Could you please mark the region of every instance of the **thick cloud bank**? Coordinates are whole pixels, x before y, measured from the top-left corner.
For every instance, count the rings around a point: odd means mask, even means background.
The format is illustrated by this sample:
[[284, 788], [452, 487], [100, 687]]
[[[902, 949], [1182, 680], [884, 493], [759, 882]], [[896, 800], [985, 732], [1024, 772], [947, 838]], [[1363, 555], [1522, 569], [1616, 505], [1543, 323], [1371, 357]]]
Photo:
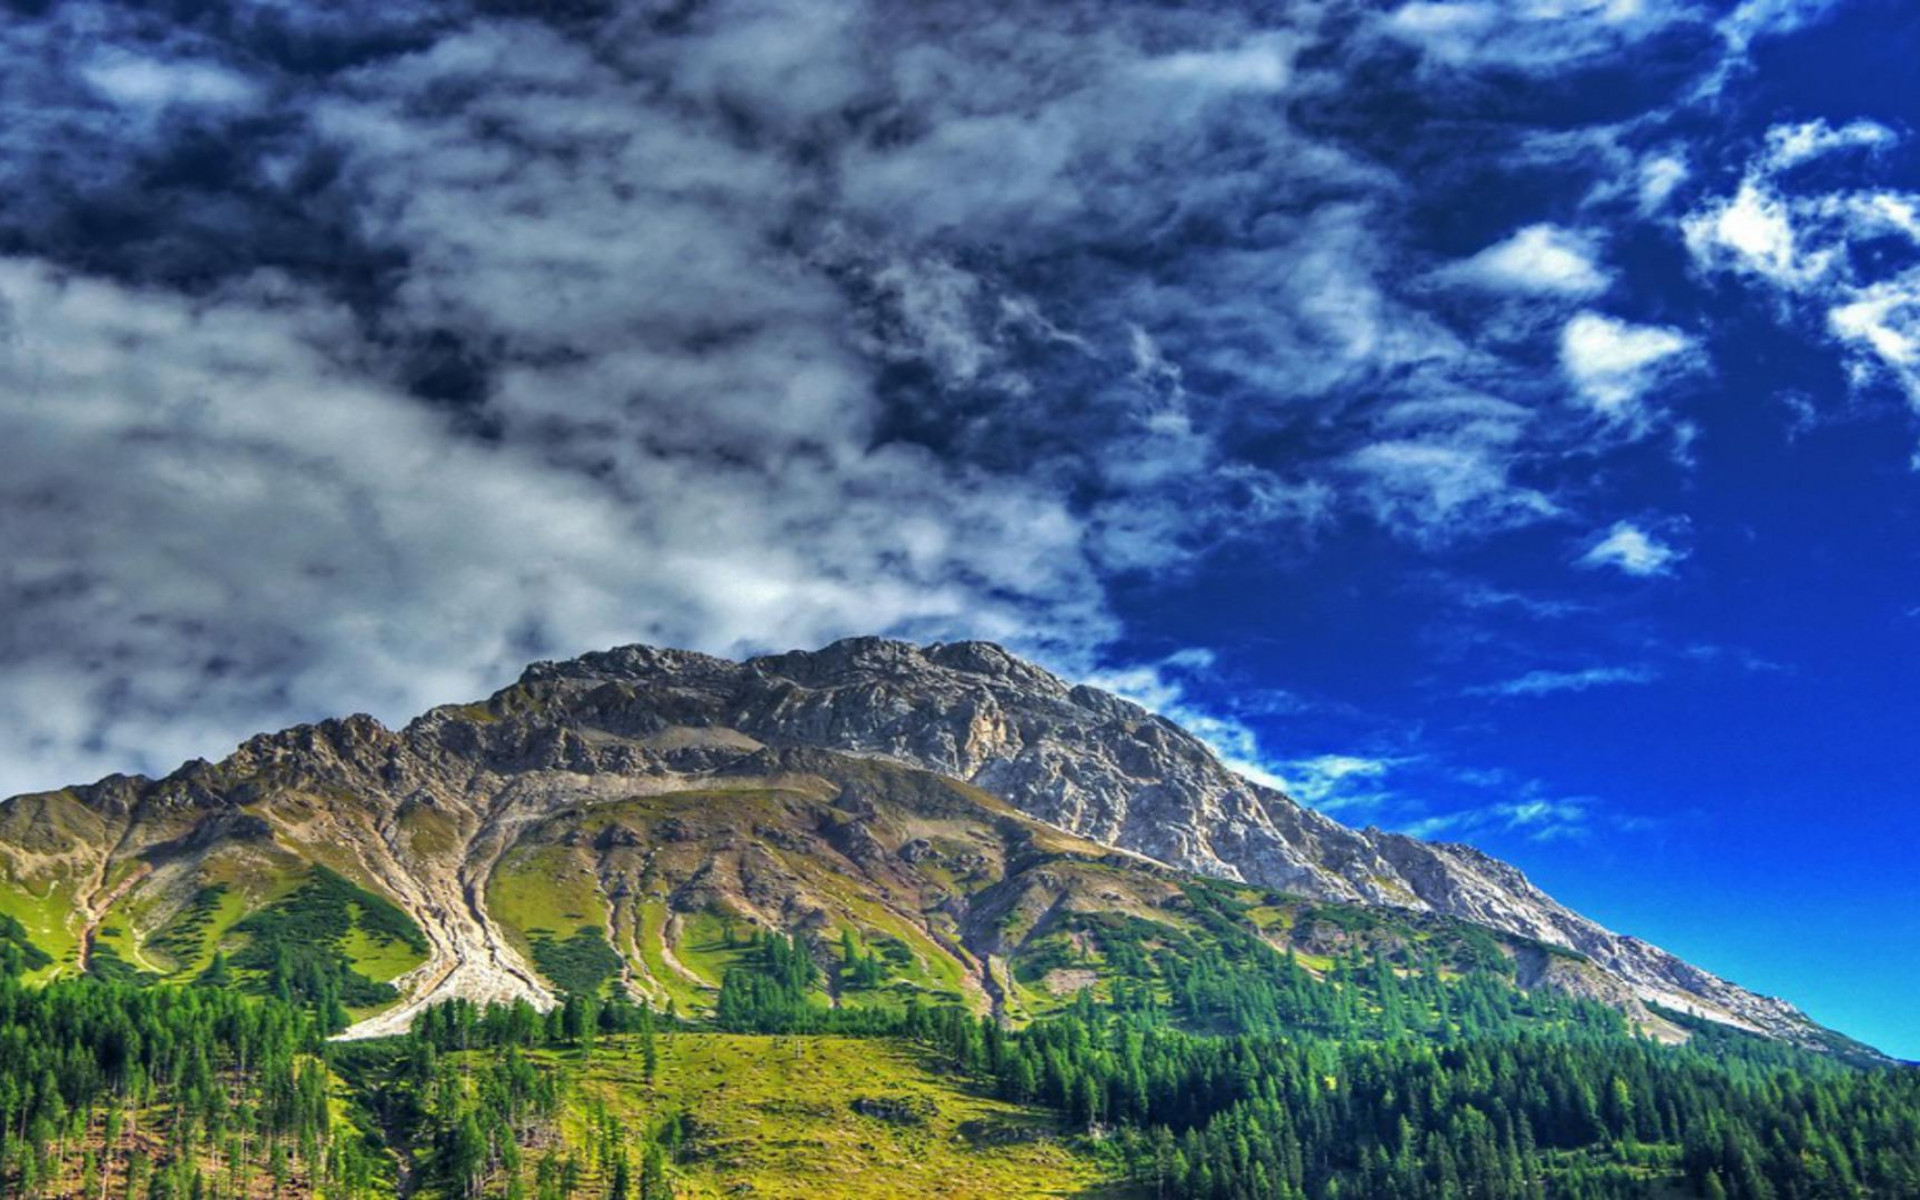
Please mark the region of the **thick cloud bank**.
[[[1307, 557], [1342, 529], [1365, 528], [1425, 553], [1544, 523], [1593, 546], [1583, 561], [1656, 576], [1681, 559], [1593, 493], [1567, 454], [1685, 439], [1684, 396], [1712, 367], [1689, 317], [1646, 309], [1609, 249], [1619, 229], [1656, 227], [1704, 273], [1736, 276], [1817, 315], [1855, 374], [1920, 393], [1913, 271], [1871, 273], [1857, 261], [1864, 238], [1920, 240], [1912, 195], [1862, 185], [1793, 192], [1809, 162], [1878, 154], [1903, 135], [1879, 126], [1786, 129], [1756, 147], [1727, 195], [1694, 178], [1663, 124], [1734, 87], [1753, 41], [1814, 21], [1823, 5], [1750, 3], [1720, 20], [1677, 2], [998, 6], [824, 2], [302, 5], [254, 0], [169, 17], [143, 4], [54, 3], [11, 14], [0, 31], [0, 607], [0, 792], [217, 753], [250, 731], [357, 707], [390, 719], [499, 685], [522, 661], [640, 638], [725, 651], [808, 645], [850, 633], [999, 637], [1088, 672], [1123, 628], [1115, 584], [1173, 576], [1212, 555]], [[1596, 180], [1581, 205], [1436, 222], [1436, 206], [1477, 195], [1475, 171], [1531, 165]], [[1523, 117], [1505, 97], [1539, 79], [1605, 78], [1624, 61], [1653, 61], [1630, 113]]]

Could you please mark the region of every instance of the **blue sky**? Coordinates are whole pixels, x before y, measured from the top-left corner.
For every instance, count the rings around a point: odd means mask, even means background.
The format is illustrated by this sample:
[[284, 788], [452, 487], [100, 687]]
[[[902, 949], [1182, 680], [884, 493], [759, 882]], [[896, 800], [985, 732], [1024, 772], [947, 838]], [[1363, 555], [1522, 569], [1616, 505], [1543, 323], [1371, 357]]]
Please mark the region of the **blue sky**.
[[223, 752], [252, 731], [357, 708], [390, 720], [500, 686], [526, 662], [639, 639], [741, 654], [864, 633], [997, 639], [1188, 720], [1238, 763], [1347, 821], [1471, 841], [1515, 861], [1568, 903], [1895, 1052], [1920, 1058], [1915, 697], [1920, 497], [1920, 13], [1898, 0], [1314, 0], [1291, 4], [947, 3], [214, 3], [172, 13], [98, 1], [13, 4], [0, 30], [0, 639], [0, 789], [21, 790]]

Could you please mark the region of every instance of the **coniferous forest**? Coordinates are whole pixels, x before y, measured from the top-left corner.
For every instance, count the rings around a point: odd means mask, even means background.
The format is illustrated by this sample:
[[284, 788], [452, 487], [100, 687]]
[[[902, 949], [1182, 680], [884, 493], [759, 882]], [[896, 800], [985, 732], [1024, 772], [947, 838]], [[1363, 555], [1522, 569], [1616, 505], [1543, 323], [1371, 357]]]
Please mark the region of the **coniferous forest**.
[[868, 1038], [915, 1045], [961, 1088], [1054, 1113], [1058, 1138], [1101, 1160], [1126, 1195], [1217, 1200], [1376, 1198], [1697, 1197], [1769, 1200], [1920, 1196], [1920, 1072], [1802, 1050], [1694, 1021], [1686, 1046], [1661, 1045], [1632, 1032], [1618, 1012], [1589, 1002], [1518, 990], [1495, 970], [1444, 971], [1436, 962], [1353, 956], [1320, 979], [1288, 955], [1225, 938], [1194, 957], [1156, 959], [1158, 986], [1116, 987], [1107, 1001], [1086, 990], [1059, 1011], [1020, 1029], [944, 1004], [833, 1008], [820, 1000], [823, 975], [877, 970], [850, 938], [837, 946], [754, 931], [722, 988], [711, 1020], [689, 1021], [630, 1002], [575, 993], [552, 1011], [456, 1002], [428, 1010], [406, 1037], [329, 1043], [338, 997], [325, 990], [292, 1002], [268, 972], [257, 986], [148, 987], [90, 978], [29, 987], [16, 977], [34, 962], [22, 939], [8, 941], [0, 990], [0, 1185], [9, 1196], [176, 1200], [292, 1195], [363, 1197], [405, 1194], [547, 1200], [661, 1200], [674, 1195], [682, 1166], [708, 1151], [690, 1114], [670, 1112], [636, 1128], [574, 1082], [597, 1061], [619, 1061], [646, 1088], [674, 1041], [775, 1034], [774, 1042]]

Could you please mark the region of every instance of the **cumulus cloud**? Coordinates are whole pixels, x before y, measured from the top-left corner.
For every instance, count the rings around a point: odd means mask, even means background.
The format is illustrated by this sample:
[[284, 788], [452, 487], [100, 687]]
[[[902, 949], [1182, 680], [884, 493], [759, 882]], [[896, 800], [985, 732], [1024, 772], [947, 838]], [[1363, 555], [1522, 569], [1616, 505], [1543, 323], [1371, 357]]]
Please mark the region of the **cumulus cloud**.
[[1684, 557], [1683, 553], [1632, 522], [1618, 521], [1577, 559], [1578, 565], [1588, 568], [1610, 568], [1638, 578], [1668, 574], [1675, 563]]
[[1554, 225], [1538, 224], [1522, 228], [1509, 237], [1442, 271], [1441, 278], [1498, 292], [1590, 298], [1608, 289], [1610, 276], [1598, 266], [1591, 238]]
[[1653, 410], [1647, 399], [1648, 393], [1699, 364], [1694, 340], [1673, 327], [1636, 325], [1593, 311], [1584, 311], [1571, 318], [1562, 329], [1560, 352], [1561, 365], [1577, 394], [1605, 419], [1640, 427], [1650, 421]]
[[1749, 176], [1732, 196], [1709, 204], [1689, 215], [1682, 224], [1686, 241], [1697, 263], [1705, 267], [1744, 271], [1786, 289], [1810, 285], [1827, 276], [1835, 264], [1835, 247], [1829, 246], [1804, 251], [1791, 202], [1757, 177]]

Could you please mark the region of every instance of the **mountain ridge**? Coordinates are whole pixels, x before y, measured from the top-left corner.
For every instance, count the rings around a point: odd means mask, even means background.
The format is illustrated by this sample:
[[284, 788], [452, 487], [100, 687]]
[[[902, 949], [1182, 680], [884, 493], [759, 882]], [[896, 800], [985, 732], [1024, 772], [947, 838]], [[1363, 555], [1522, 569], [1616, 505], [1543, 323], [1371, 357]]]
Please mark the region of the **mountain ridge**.
[[[269, 865], [289, 849], [386, 892], [421, 923], [428, 957], [391, 980], [403, 1002], [355, 1027], [364, 1036], [396, 1030], [435, 995], [545, 1003], [552, 993], [487, 907], [494, 873], [528, 830], [563, 809], [779, 767], [779, 755], [812, 749], [891, 762], [961, 782], [1067, 834], [1179, 869], [1324, 901], [1451, 917], [1566, 950], [1598, 966], [1577, 985], [1647, 1021], [1649, 1004], [1811, 1046], [1839, 1041], [1784, 1001], [1746, 991], [1640, 940], [1616, 934], [1556, 903], [1515, 868], [1470, 847], [1347, 827], [1229, 769], [1195, 736], [1130, 701], [1056, 676], [988, 642], [912, 643], [867, 637], [739, 662], [689, 651], [632, 645], [534, 665], [485, 702], [436, 707], [395, 731], [362, 714], [255, 736], [218, 764], [196, 760], [160, 780], [112, 775], [92, 785], [10, 799], [0, 806], [0, 835], [15, 879], [24, 860], [72, 858], [73, 872], [42, 871], [47, 897], [67, 886], [78, 918], [71, 956], [82, 970], [117, 904], [173, 887], [172, 900], [153, 900], [154, 929], [176, 920], [181, 885], [164, 877], [185, 854], [199, 865], [236, 856]], [[67, 829], [78, 847], [107, 846], [96, 862], [56, 841]]]
[[[1426, 842], [1396, 832], [1356, 831], [1228, 769], [1204, 743], [1166, 718], [1099, 689], [1069, 683], [989, 642], [938, 643], [925, 647], [883, 638], [853, 638], [825, 648], [756, 657], [744, 663], [647, 647], [626, 647], [530, 668], [522, 684], [598, 678], [645, 680], [664, 670], [681, 682], [718, 676], [746, 686], [725, 718], [777, 736], [842, 736], [852, 748], [888, 753], [1008, 796], [1020, 809], [1073, 832], [1186, 869], [1336, 900], [1426, 909], [1576, 949], [1623, 978], [1643, 1001], [1793, 1040], [1814, 1024], [1786, 1002], [1742, 989], [1638, 938], [1618, 935], [1551, 900], [1517, 869], [1467, 845]], [[1098, 782], [1054, 760], [1049, 731], [1012, 740], [1001, 701], [1009, 691], [1073, 707], [1138, 739], [1107, 754], [1110, 777]], [[888, 720], [887, 680], [943, 683], [945, 706], [917, 723]], [[823, 699], [825, 694], [850, 687], [854, 704], [842, 706]], [[786, 693], [782, 679], [815, 694]], [[673, 688], [684, 704], [691, 688]]]

